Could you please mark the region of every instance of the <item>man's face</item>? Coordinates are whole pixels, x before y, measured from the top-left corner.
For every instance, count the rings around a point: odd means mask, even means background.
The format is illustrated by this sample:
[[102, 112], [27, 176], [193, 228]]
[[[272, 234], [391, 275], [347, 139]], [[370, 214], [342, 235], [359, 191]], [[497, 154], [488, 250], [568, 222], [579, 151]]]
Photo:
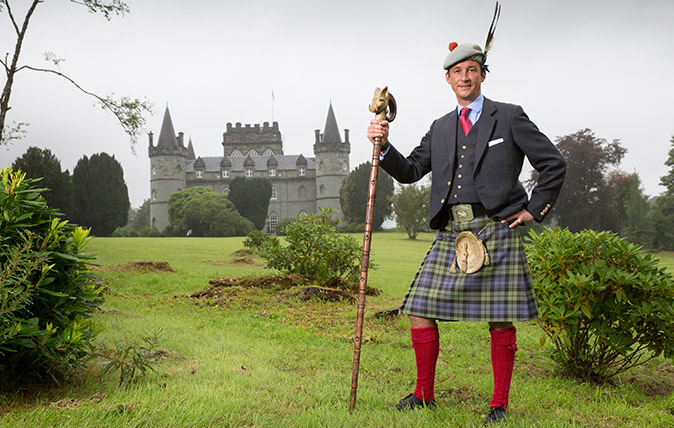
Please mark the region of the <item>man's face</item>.
[[481, 83], [486, 79], [486, 74], [479, 62], [472, 60], [466, 60], [452, 66], [446, 73], [446, 80], [451, 86], [456, 95], [458, 104], [462, 106], [466, 106], [476, 99], [481, 94]]

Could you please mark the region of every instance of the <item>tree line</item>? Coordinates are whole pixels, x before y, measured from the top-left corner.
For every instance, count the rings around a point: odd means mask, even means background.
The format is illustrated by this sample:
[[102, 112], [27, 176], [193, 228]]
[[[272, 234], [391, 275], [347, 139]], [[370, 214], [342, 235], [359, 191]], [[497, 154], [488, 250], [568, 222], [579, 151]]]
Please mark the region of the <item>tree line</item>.
[[170, 227], [163, 231], [153, 228], [150, 221], [150, 199], [145, 200], [139, 208], [135, 209], [130, 206], [127, 187], [124, 180], [123, 168], [115, 158], [105, 153], [95, 154], [90, 157], [84, 156], [78, 161], [71, 176], [68, 170], [62, 171], [60, 160], [48, 149], [29, 147], [27, 151], [12, 164], [13, 170], [21, 170], [29, 178], [39, 179], [38, 185], [48, 206], [56, 209], [68, 220], [91, 230], [92, 234], [98, 236], [246, 236], [250, 231], [264, 229], [271, 193], [271, 184], [268, 179], [238, 177], [231, 181], [229, 194], [220, 194], [209, 188], [195, 187], [174, 193], [168, 200]]
[[[57, 208], [75, 223], [92, 228], [93, 235], [110, 236], [113, 232], [122, 236], [221, 236], [246, 235], [249, 231], [264, 229], [272, 186], [267, 178], [244, 179], [240, 177], [231, 181], [229, 195], [219, 194], [207, 188], [192, 188], [173, 194], [169, 200], [169, 218], [171, 225], [166, 231], [153, 230], [150, 224], [150, 199], [146, 200], [138, 209], [131, 208], [121, 166], [114, 158], [104, 153], [81, 158], [71, 175], [66, 171], [61, 171], [60, 161], [47, 149], [32, 147], [12, 164], [34, 178], [42, 177], [41, 186], [51, 189], [43, 194], [50, 206]], [[629, 173], [618, 169], [626, 151], [619, 140], [608, 141], [598, 137], [588, 128], [575, 133], [556, 138], [555, 144], [567, 161], [567, 177], [551, 216], [544, 225], [530, 224], [526, 226], [539, 231], [546, 226], [558, 226], [577, 232], [585, 229], [614, 232], [632, 242], [651, 248], [674, 250], [674, 137], [670, 140], [671, 148], [665, 164], [670, 170], [659, 181], [666, 189], [663, 194], [653, 197], [645, 195], [638, 172]], [[428, 207], [431, 186], [420, 184], [394, 186], [393, 180], [385, 171], [380, 170], [373, 224], [374, 230], [380, 230], [387, 219], [394, 219], [411, 240], [428, 227]], [[340, 200], [344, 221], [340, 231], [357, 232], [363, 231], [371, 164], [366, 162], [354, 169], [344, 181], [340, 193]], [[533, 170], [525, 185], [531, 190], [537, 179], [537, 172]]]

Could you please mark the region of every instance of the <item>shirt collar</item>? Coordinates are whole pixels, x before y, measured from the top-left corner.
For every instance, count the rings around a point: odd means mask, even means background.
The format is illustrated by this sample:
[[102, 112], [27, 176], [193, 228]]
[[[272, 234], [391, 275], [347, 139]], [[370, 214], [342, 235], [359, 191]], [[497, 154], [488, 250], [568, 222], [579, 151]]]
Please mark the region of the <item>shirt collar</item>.
[[[483, 107], [484, 99], [484, 97], [481, 93], [476, 99], [467, 106], [466, 107], [471, 109], [471, 114], [478, 116], [480, 115]], [[463, 107], [461, 105], [457, 105], [457, 113], [460, 117], [460, 112]]]

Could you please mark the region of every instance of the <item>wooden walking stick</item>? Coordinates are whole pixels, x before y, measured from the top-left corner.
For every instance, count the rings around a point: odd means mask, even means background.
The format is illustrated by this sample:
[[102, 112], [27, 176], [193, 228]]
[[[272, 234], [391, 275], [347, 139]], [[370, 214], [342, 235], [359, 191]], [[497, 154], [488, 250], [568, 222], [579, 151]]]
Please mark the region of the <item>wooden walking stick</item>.
[[[358, 299], [356, 329], [354, 341], [354, 350], [350, 406], [350, 412], [355, 408], [359, 368], [366, 293], [371, 239], [378, 174], [381, 143], [381, 138], [375, 138], [373, 149], [366, 214], [362, 257], [360, 275]], [[375, 119], [392, 121], [396, 118], [397, 107], [394, 97], [388, 91], [388, 87], [382, 89], [376, 88], [369, 110], [375, 114]], [[389, 111], [387, 116], [387, 107]]]

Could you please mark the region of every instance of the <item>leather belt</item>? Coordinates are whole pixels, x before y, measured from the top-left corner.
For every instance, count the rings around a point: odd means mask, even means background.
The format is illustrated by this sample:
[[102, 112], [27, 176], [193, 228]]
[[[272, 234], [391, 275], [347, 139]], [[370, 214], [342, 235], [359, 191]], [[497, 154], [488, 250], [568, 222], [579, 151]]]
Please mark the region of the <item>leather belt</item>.
[[453, 220], [458, 222], [463, 221], [469, 221], [480, 216], [488, 215], [487, 214], [486, 210], [482, 204], [456, 204], [449, 207], [450, 216]]

